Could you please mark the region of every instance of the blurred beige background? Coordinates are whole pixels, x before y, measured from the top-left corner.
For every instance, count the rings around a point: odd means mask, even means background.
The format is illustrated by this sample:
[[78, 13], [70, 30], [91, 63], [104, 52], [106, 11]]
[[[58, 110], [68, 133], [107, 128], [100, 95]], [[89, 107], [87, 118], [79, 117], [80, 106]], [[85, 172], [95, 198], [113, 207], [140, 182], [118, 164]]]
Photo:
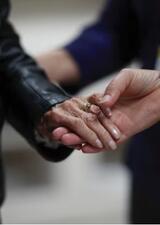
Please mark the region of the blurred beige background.
[[[94, 155], [85, 155], [76, 151], [67, 159], [61, 163], [55, 164], [49, 163], [45, 161], [7, 124], [3, 133], [3, 151], [6, 174], [6, 189], [7, 187], [6, 200], [2, 212], [4, 223], [126, 223], [127, 220], [130, 179], [129, 173], [122, 163], [124, 151], [124, 146], [118, 152], [106, 153]], [[80, 30], [82, 26], [87, 24], [94, 20], [102, 8], [104, 0], [84, 0], [86, 1], [75, 0], [12, 0], [13, 10], [12, 9], [11, 19], [21, 35], [23, 45], [30, 54], [35, 55], [39, 53], [51, 48], [57, 48], [73, 38]], [[90, 93], [96, 90], [102, 90], [107, 82], [107, 78], [102, 81], [84, 90], [82, 94]]]

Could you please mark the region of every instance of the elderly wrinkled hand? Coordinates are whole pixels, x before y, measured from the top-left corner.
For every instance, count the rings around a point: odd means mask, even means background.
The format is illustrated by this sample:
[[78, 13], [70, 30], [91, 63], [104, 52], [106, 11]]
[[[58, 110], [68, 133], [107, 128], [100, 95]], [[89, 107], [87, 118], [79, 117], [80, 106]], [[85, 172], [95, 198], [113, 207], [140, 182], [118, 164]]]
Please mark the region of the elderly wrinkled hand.
[[[120, 133], [116, 126], [109, 120], [106, 124], [101, 124], [98, 118], [98, 114], [101, 112], [100, 108], [93, 104], [93, 105], [88, 103], [87, 99], [75, 97], [62, 103], [53, 108], [48, 112], [44, 116], [38, 129], [42, 136], [50, 137], [50, 140], [54, 140], [59, 141], [65, 145], [74, 146], [78, 144], [88, 144], [92, 147], [98, 149], [111, 149], [115, 150], [117, 147], [115, 140], [118, 140], [120, 137]], [[72, 140], [69, 139], [71, 135]], [[70, 133], [67, 133], [69, 129]], [[59, 127], [62, 128], [55, 129]]]

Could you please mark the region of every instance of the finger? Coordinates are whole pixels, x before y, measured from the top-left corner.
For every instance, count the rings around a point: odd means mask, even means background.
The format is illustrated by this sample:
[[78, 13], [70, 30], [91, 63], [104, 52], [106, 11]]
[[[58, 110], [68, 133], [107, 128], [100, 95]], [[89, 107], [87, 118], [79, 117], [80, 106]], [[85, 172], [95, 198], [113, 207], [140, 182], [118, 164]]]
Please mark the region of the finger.
[[[77, 103], [78, 105], [78, 107], [79, 105], [81, 109], [82, 108], [84, 107], [84, 104], [88, 103], [89, 96], [88, 98], [84, 98], [80, 97], [82, 98], [73, 98], [72, 101]], [[101, 110], [100, 109], [97, 105], [92, 104], [89, 109], [89, 113], [90, 112], [97, 115], [99, 114]]]
[[54, 140], [61, 141], [62, 143], [62, 144], [70, 146], [79, 145], [85, 142], [84, 141], [83, 139], [82, 139], [77, 135], [73, 133], [68, 129], [63, 127], [58, 127], [60, 128], [55, 129], [52, 133]]
[[91, 153], [89, 154], [94, 153], [98, 153], [106, 150], [104, 149], [99, 149], [94, 147], [90, 145], [86, 145], [81, 147], [83, 148], [81, 149], [83, 153], [89, 153], [87, 154]]
[[111, 81], [107, 87], [105, 91], [104, 96], [101, 102], [102, 106], [106, 108], [110, 108], [116, 103], [120, 96], [122, 96], [125, 91], [128, 87], [133, 78], [133, 74], [130, 69], [125, 69], [121, 71], [118, 76]]
[[91, 129], [95, 132], [101, 141], [103, 145], [106, 150], [115, 150], [117, 148], [117, 144], [116, 143], [110, 134], [98, 120], [92, 121], [88, 120], [90, 121], [87, 121], [87, 124], [90, 128]]
[[104, 96], [99, 94], [95, 94], [93, 95], [88, 98], [89, 102], [98, 106], [109, 119], [112, 115], [111, 109], [107, 106], [107, 108], [105, 104], [104, 106], [104, 99], [103, 101]]
[[79, 119], [77, 115], [76, 117], [76, 111], [77, 107], [73, 105], [70, 105], [70, 111], [71, 111], [73, 115], [70, 115], [68, 112], [67, 114], [61, 109], [57, 109], [59, 108], [54, 109], [52, 113], [52, 117], [50, 119], [50, 123], [53, 123], [54, 121], [58, 124], [62, 125], [66, 127], [79, 136], [88, 143], [94, 146], [95, 147], [102, 148], [103, 146], [96, 133], [89, 128], [80, 117]]
[[113, 120], [108, 119], [103, 113], [102, 111], [98, 116], [99, 121], [100, 121], [103, 126], [110, 134], [117, 142], [121, 137], [122, 135], [121, 136], [121, 132], [117, 126], [115, 126], [115, 124], [111, 121]]
[[53, 139], [58, 141], [61, 140], [62, 136], [70, 132], [69, 129], [68, 129], [64, 127], [58, 127], [60, 128], [56, 128], [52, 133], [52, 137], [55, 138]]
[[[87, 144], [83, 145], [77, 145], [73, 146], [76, 148], [74, 149], [80, 150], [84, 153], [97, 153], [102, 151], [102, 149], [99, 149]], [[103, 150], [105, 150], [104, 148]]]
[[98, 137], [98, 135], [84, 123], [84, 121], [80, 119], [76, 119], [76, 121], [75, 119], [71, 125], [74, 132], [76, 133], [86, 142], [94, 146], [95, 147], [99, 148], [103, 148], [103, 144], [102, 143]]
[[98, 105], [99, 105], [99, 104], [102, 100], [104, 95], [100, 94], [96, 94], [98, 93], [94, 94], [88, 97], [88, 101], [93, 104]]
[[102, 149], [96, 148], [88, 144], [82, 144], [80, 145], [75, 145], [75, 149], [81, 150], [82, 152], [87, 153], [95, 153], [103, 151], [105, 151], [105, 149]]
[[74, 146], [72, 145], [76, 146], [74, 145], [79, 145], [85, 142], [84, 141], [84, 140], [77, 135], [73, 133], [69, 133], [64, 135], [61, 137], [61, 142], [65, 145], [72, 146], [70, 145]]
[[79, 109], [75, 108], [74, 111], [75, 112], [77, 116], [81, 117], [86, 124], [90, 129], [96, 133], [103, 145], [106, 149], [107, 150], [111, 149], [114, 150], [118, 147], [117, 146], [115, 142], [109, 133], [101, 124], [98, 120], [96, 116], [90, 113], [87, 113]]
[[101, 111], [100, 107], [99, 107], [95, 105], [91, 105], [90, 110], [90, 112], [96, 115], [98, 115]]

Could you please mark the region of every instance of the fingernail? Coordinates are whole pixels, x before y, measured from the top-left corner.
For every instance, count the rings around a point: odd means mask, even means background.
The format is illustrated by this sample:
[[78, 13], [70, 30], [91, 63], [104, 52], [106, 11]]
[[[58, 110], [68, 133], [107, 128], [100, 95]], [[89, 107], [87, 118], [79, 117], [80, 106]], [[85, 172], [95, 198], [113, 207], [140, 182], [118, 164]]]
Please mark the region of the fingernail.
[[120, 131], [116, 128], [113, 128], [112, 131], [113, 136], [118, 140], [119, 138], [120, 140], [121, 135]]
[[106, 95], [102, 98], [102, 102], [110, 102], [112, 98], [110, 95]]
[[99, 139], [97, 139], [96, 142], [96, 147], [101, 148], [103, 148], [103, 145]]
[[115, 142], [114, 141], [110, 141], [108, 144], [109, 146], [112, 150], [116, 150], [117, 148], [117, 146]]
[[110, 108], [106, 108], [105, 111], [106, 116], [111, 117], [112, 116], [112, 112]]

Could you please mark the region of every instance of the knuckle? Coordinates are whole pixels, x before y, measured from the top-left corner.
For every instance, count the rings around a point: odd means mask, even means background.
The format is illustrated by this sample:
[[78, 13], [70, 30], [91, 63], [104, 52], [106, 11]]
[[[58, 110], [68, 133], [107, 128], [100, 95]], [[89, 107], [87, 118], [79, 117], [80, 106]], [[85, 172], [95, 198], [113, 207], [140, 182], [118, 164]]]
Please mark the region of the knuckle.
[[133, 69], [125, 68], [120, 71], [120, 75], [125, 76], [129, 76], [133, 74]]
[[90, 123], [91, 122], [92, 123], [97, 121], [97, 119], [96, 115], [89, 113], [85, 115], [85, 117], [86, 121]]
[[94, 94], [90, 96], [89, 97], [88, 99], [90, 103], [95, 104], [97, 103], [97, 99], [99, 99], [98, 94]]
[[73, 99], [71, 99], [64, 101], [62, 104], [62, 108], [66, 110], [67, 111], [69, 111], [69, 108], [73, 108], [74, 104], [75, 103], [71, 100]]
[[66, 100], [63, 104], [64, 107], [66, 108], [70, 107], [72, 103], [71, 104], [71, 100]]
[[52, 114], [52, 120], [53, 120], [57, 123], [59, 124], [64, 121], [61, 120], [63, 120], [63, 116], [61, 115], [60, 110], [57, 109], [53, 111]]
[[95, 104], [95, 98], [92, 96], [91, 95], [88, 99], [88, 100], [91, 104]]
[[77, 103], [79, 99], [76, 97], [72, 97], [71, 101], [74, 102], [76, 102]]

